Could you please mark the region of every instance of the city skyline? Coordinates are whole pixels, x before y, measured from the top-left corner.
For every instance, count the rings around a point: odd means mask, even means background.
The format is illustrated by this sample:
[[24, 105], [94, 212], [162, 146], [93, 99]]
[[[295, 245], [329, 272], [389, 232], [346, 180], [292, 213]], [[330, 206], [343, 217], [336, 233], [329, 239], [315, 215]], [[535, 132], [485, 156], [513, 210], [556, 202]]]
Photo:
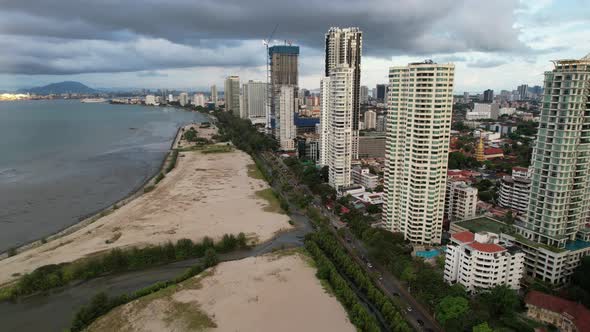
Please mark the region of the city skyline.
[[[235, 4], [221, 1], [215, 5], [196, 4], [187, 8], [185, 15], [195, 16], [190, 20], [177, 20], [167, 26], [160, 25], [166, 19], [148, 20], [156, 13], [162, 18], [179, 13], [180, 5], [175, 3], [154, 3], [151, 7], [135, 9], [140, 20], [96, 13], [123, 11], [127, 5], [94, 4], [96, 11], [88, 11], [86, 5], [67, 1], [48, 7], [44, 4], [31, 8], [19, 3], [8, 2], [3, 8], [2, 44], [7, 53], [0, 63], [0, 90], [8, 90], [67, 80], [78, 80], [96, 88], [164, 88], [204, 90], [213, 83], [220, 86], [226, 76], [233, 74], [249, 79], [263, 81], [265, 73], [265, 54], [261, 40], [268, 37], [276, 23], [280, 21], [275, 38], [280, 45], [287, 39], [301, 46], [300, 87], [318, 89], [322, 68], [323, 46], [318, 38], [331, 26], [359, 26], [367, 36], [362, 72], [361, 84], [369, 86], [387, 82], [387, 68], [393, 65], [432, 59], [439, 63], [454, 62], [458, 72], [455, 92], [512, 89], [520, 84], [541, 85], [544, 71], [552, 69], [549, 60], [567, 58], [577, 59], [587, 54], [588, 28], [587, 4], [572, 0], [568, 4], [552, 2], [504, 1], [476, 6], [442, 2], [432, 6], [423, 6], [402, 1], [394, 6], [374, 2], [342, 6], [342, 11], [335, 11], [332, 5], [300, 6], [301, 11], [296, 18], [290, 11], [280, 10], [286, 6], [280, 3], [264, 4], [268, 9], [255, 14], [257, 6], [245, 11], [236, 23], [247, 25], [249, 29], [233, 29], [237, 24], [227, 24]], [[305, 13], [325, 17], [320, 23], [306, 24]], [[415, 17], [432, 17], [432, 21], [416, 19], [409, 22], [403, 17], [411, 14]], [[220, 22], [212, 22], [208, 15], [214, 15]], [[13, 24], [16, 17], [21, 24]], [[154, 23], [147, 26], [144, 21]]]

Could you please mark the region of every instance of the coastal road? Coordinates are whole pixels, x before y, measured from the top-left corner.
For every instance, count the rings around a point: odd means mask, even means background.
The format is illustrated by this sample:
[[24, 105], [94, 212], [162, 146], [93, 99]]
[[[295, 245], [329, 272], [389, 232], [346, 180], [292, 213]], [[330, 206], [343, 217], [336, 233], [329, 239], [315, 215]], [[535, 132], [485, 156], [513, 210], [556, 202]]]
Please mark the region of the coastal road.
[[[288, 166], [286, 166], [281, 158], [271, 154], [266, 154], [265, 159], [272, 162], [281, 169], [281, 176], [285, 177], [291, 185], [305, 191], [308, 195], [313, 197], [314, 206], [319, 209], [324, 216], [329, 218], [332, 225], [332, 231], [354, 259], [371, 275], [381, 275], [374, 280], [383, 292], [404, 308], [402, 313], [408, 322], [418, 331], [443, 331], [439, 324], [428, 312], [409, 292], [397, 278], [389, 272], [387, 268], [369, 260], [368, 250], [362, 242], [358, 239], [346, 227], [344, 230], [347, 241], [344, 240], [336, 230], [343, 227], [337, 216], [331, 211], [322, 206], [320, 198], [315, 195], [304, 184], [298, 184]], [[373, 268], [369, 268], [369, 262]]]

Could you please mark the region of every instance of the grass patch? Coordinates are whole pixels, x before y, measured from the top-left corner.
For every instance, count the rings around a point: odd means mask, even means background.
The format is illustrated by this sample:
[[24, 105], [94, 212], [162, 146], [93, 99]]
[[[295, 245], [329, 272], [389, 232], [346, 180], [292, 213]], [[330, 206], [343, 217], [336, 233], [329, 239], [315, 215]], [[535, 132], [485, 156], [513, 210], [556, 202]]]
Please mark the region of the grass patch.
[[144, 193], [148, 193], [154, 190], [155, 188], [155, 186], [153, 185], [149, 185], [145, 187], [144, 188]]
[[11, 299], [12, 294], [13, 292], [14, 286], [7, 286], [0, 288], [0, 302], [5, 301]]
[[209, 153], [223, 153], [232, 152], [234, 148], [230, 145], [207, 145], [209, 146], [205, 146], [202, 150], [202, 153], [208, 154]]
[[256, 164], [251, 164], [247, 165], [248, 172], [248, 176], [252, 178], [261, 180], [265, 180], [265, 178], [264, 176]]
[[175, 168], [177, 161], [179, 152], [176, 149], [172, 151], [171, 157], [168, 165], [166, 168], [165, 172], [168, 173]]
[[186, 326], [189, 331], [200, 331], [209, 328], [213, 328], [217, 327], [216, 323], [204, 312], [199, 307], [196, 303], [184, 303], [171, 300], [171, 308], [165, 311], [165, 316], [164, 320], [169, 327], [175, 320], [181, 320]]
[[155, 180], [155, 184], [157, 184], [165, 178], [165, 175], [163, 173], [159, 173]]
[[279, 200], [272, 189], [271, 188], [267, 188], [267, 189], [260, 190], [256, 192], [256, 196], [263, 199], [267, 201], [269, 205], [263, 208], [264, 211], [269, 212], [280, 213], [284, 213]]

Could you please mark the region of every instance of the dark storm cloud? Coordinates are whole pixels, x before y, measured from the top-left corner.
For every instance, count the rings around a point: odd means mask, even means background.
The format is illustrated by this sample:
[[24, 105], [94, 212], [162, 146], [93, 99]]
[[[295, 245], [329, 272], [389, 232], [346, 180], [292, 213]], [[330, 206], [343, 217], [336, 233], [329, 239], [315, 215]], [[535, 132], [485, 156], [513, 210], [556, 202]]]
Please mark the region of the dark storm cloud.
[[[323, 34], [332, 26], [359, 26], [364, 32], [364, 51], [366, 55], [385, 57], [404, 54], [416, 55], [473, 51], [496, 52], [510, 52], [527, 49], [518, 39], [519, 31], [514, 28], [514, 11], [518, 5], [517, 0], [501, 0], [492, 2], [445, 0], [377, 0], [371, 1], [329, 0], [313, 2], [300, 0], [283, 1], [271, 0], [187, 0], [163, 1], [68, 0], [54, 1], [4, 0], [1, 5], [0, 22], [0, 44], [18, 41], [18, 47], [11, 49], [2, 47], [0, 58], [0, 72], [8, 73], [47, 74], [94, 72], [110, 72], [220, 65], [251, 66], [262, 64], [257, 53], [261, 53], [260, 40], [267, 37], [275, 25], [279, 24], [275, 39], [287, 39], [310, 49], [323, 49]], [[148, 44], [156, 44], [152, 49]]]

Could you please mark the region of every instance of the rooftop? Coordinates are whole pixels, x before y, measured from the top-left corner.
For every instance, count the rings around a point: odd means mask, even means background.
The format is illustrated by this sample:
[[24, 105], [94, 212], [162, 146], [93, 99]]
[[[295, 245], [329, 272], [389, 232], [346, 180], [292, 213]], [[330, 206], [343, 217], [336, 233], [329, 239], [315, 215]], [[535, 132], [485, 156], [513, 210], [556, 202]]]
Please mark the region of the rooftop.
[[478, 251], [491, 253], [504, 251], [507, 250], [503, 247], [497, 244], [493, 243], [486, 243], [472, 242], [469, 246]]
[[481, 217], [454, 223], [457, 225], [468, 230], [469, 231], [475, 233], [484, 231], [498, 234], [507, 232], [509, 226], [498, 221], [487, 217]]
[[525, 298], [525, 303], [551, 311], [562, 314], [567, 314], [579, 331], [590, 331], [590, 311], [582, 304], [571, 301], [537, 291], [530, 291]]
[[452, 235], [452, 238], [463, 243], [469, 243], [474, 241], [474, 235], [473, 233], [468, 231], [466, 231], [462, 232], [456, 233]]

